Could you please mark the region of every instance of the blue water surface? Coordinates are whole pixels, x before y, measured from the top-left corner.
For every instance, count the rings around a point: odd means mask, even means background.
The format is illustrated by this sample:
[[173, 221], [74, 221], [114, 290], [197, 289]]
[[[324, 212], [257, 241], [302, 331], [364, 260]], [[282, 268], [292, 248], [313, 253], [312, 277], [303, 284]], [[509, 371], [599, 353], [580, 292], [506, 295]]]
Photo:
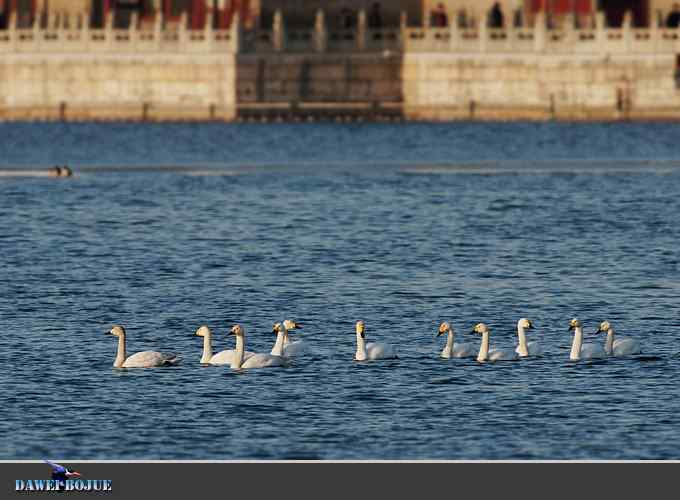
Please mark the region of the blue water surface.
[[[680, 434], [680, 317], [680, 126], [667, 124], [240, 124], [50, 124], [0, 124], [0, 168], [27, 176], [0, 176], [0, 447], [0, 459], [676, 459]], [[200, 366], [201, 340], [193, 334], [202, 323], [212, 326], [216, 350], [234, 345], [227, 329], [238, 321], [245, 326], [249, 351], [268, 352], [273, 344], [272, 323], [291, 316], [305, 326], [298, 334], [314, 351], [287, 367], [245, 371]], [[533, 319], [537, 329], [529, 334], [547, 351], [544, 357], [494, 364], [439, 359], [444, 340], [435, 338], [440, 321], [451, 321], [459, 340], [480, 342], [468, 332], [478, 320], [490, 324], [492, 345], [509, 348], [516, 344], [515, 324], [523, 316]], [[607, 318], [621, 335], [637, 337], [643, 345], [643, 357], [569, 363], [569, 319], [580, 317], [588, 334]], [[129, 352], [151, 349], [179, 353], [185, 358], [181, 367], [128, 371], [112, 369], [116, 345], [105, 333], [115, 322], [127, 326]], [[354, 363], [354, 321], [365, 319], [368, 338], [396, 344], [399, 360]], [[67, 162], [77, 174], [69, 180], [32, 176], [31, 171]], [[602, 336], [588, 335], [587, 341], [604, 342]]]

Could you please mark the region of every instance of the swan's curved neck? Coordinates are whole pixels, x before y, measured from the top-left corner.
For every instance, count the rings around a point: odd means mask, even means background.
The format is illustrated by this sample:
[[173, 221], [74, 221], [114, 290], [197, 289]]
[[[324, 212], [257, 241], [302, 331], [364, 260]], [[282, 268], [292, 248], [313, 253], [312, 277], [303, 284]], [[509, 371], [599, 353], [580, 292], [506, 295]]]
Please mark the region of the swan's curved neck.
[[482, 362], [488, 360], [489, 344], [489, 331], [482, 333], [482, 341], [480, 347], [479, 353], [476, 361]]
[[613, 328], [611, 328], [607, 331], [607, 335], [604, 348], [607, 355], [612, 355], [613, 353], [613, 346], [615, 338], [615, 332]]
[[118, 350], [117, 355], [114, 362], [114, 367], [118, 368], [122, 367], [127, 357], [126, 354], [126, 341], [124, 335], [120, 335], [118, 338]]
[[286, 335], [285, 331], [278, 331], [276, 341], [274, 346], [271, 352], [271, 355], [279, 356], [283, 356], [283, 350], [284, 348]]
[[356, 349], [355, 359], [359, 361], [367, 360], [366, 344], [365, 339], [361, 335], [357, 333], [356, 337], [357, 341], [357, 351]]
[[200, 363], [205, 364], [209, 363], [212, 357], [212, 346], [211, 333], [206, 333], [203, 338], [203, 351]]
[[528, 349], [526, 336], [525, 331], [525, 327], [521, 325], [518, 325], [518, 333], [519, 341], [518, 352], [520, 356], [528, 356]]
[[232, 359], [230, 367], [233, 369], [237, 369], [241, 368], [243, 361], [245, 350], [245, 342], [244, 335], [236, 335], [236, 347], [234, 355]]
[[581, 351], [583, 340], [583, 336], [582, 327], [575, 327], [574, 332], [574, 337], [570, 354], [570, 360], [579, 360], [580, 358]]
[[284, 346], [289, 344], [289, 338], [287, 329], [284, 328], [283, 340], [283, 344]]
[[441, 354], [441, 357], [446, 358], [450, 358], [453, 356], [454, 338], [454, 334], [452, 330], [449, 330], [446, 344]]

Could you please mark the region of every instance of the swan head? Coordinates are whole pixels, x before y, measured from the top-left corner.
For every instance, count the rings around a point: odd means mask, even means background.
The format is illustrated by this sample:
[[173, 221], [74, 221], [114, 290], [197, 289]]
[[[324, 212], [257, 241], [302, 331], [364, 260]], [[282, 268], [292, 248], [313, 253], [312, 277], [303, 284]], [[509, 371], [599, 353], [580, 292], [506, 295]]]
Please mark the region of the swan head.
[[243, 336], [244, 335], [244, 331], [243, 327], [239, 324], [235, 324], [230, 330], [227, 335]]
[[526, 318], [521, 318], [518, 322], [518, 328], [531, 329], [535, 328], [532, 321]]
[[611, 329], [611, 325], [609, 321], [604, 321], [599, 324], [598, 329], [595, 333], [606, 333]]
[[360, 321], [357, 321], [355, 326], [356, 334], [363, 339], [365, 338], [365, 324], [363, 320], [358, 320]]
[[473, 328], [471, 332], [469, 333], [475, 334], [482, 335], [486, 333], [489, 333], [489, 329], [487, 325], [484, 323], [477, 323]]
[[453, 332], [452, 328], [448, 322], [442, 322], [439, 328], [437, 336], [438, 337], [444, 334], [449, 332]]
[[277, 334], [281, 333], [285, 333], [287, 329], [284, 325], [285, 321], [283, 325], [281, 322], [276, 322], [272, 327], [272, 333]]
[[283, 327], [287, 330], [289, 330], [302, 329], [302, 325], [290, 319], [286, 319], [283, 323]]
[[572, 332], [571, 331], [582, 326], [581, 321], [575, 318], [570, 321], [570, 322], [568, 331]]
[[195, 335], [201, 337], [209, 337], [211, 336], [211, 332], [208, 326], [204, 325], [202, 325], [196, 330]]
[[107, 332], [105, 333], [108, 335], [112, 335], [116, 337], [125, 337], [125, 332], [126, 334], [124, 327], [120, 325], [115, 325]]

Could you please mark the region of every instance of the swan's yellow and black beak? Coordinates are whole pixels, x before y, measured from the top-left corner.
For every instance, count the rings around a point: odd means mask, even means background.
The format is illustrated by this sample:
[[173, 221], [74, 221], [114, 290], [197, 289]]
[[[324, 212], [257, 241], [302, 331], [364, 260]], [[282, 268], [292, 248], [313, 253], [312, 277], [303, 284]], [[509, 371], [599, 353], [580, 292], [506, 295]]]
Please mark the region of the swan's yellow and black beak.
[[530, 329], [534, 329], [534, 325], [532, 321], [530, 320], [529, 319], [527, 328]]
[[601, 327], [597, 327], [599, 328], [593, 333], [595, 334], [599, 334], [604, 332]]

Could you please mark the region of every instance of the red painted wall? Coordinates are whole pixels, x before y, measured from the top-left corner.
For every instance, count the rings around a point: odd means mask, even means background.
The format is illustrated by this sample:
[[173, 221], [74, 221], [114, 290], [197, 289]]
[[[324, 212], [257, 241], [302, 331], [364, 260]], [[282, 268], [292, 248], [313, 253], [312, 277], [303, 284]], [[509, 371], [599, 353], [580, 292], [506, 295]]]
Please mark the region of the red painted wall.
[[530, 7], [533, 14], [541, 10], [546, 12], [563, 13], [570, 13], [572, 12], [584, 14], [591, 12], [593, 7], [592, 0], [532, 0]]

